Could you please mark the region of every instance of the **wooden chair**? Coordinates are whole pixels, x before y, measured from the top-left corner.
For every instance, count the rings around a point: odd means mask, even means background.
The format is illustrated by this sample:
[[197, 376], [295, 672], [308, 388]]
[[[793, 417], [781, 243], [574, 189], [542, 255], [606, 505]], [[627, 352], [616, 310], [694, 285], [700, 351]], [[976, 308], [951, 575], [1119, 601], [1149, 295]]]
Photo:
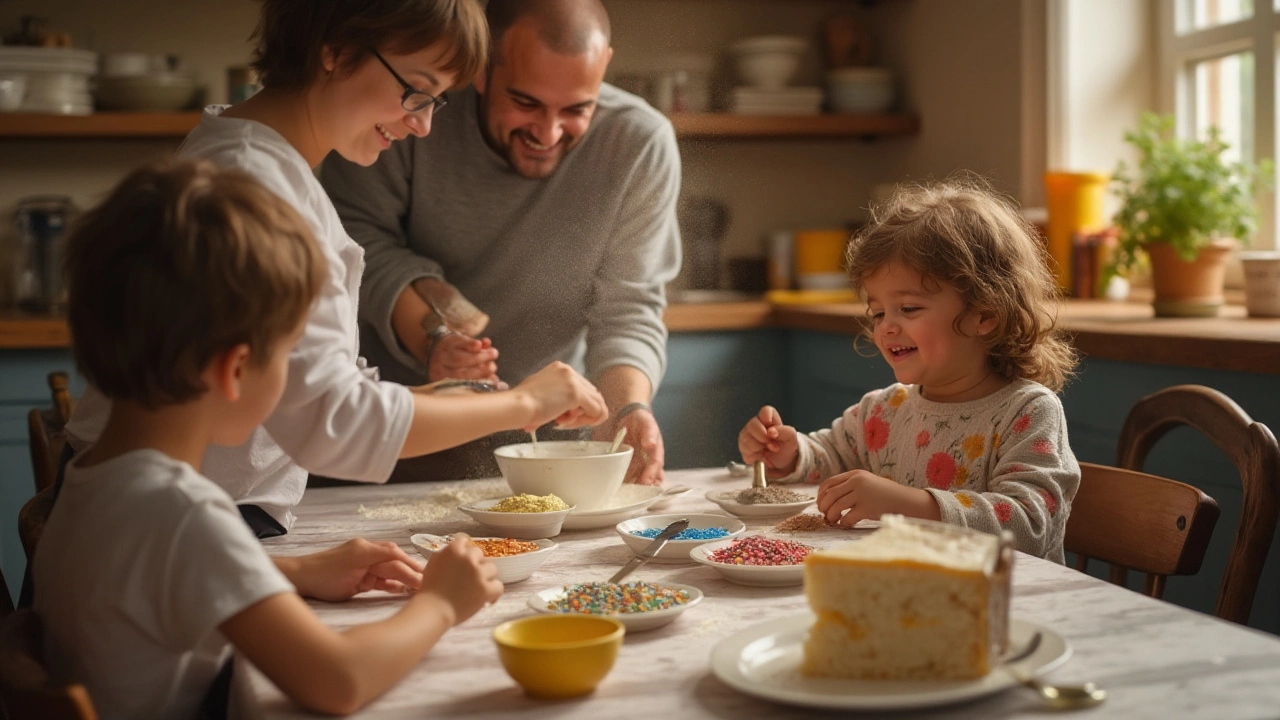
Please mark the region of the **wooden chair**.
[[1117, 466], [1140, 471], [1151, 448], [1170, 430], [1185, 425], [1199, 430], [1230, 458], [1240, 474], [1243, 490], [1242, 513], [1221, 584], [1215, 612], [1218, 617], [1247, 625], [1261, 573], [1275, 532], [1280, 505], [1280, 446], [1269, 427], [1255, 421], [1227, 396], [1211, 388], [1194, 385], [1182, 385], [1161, 390], [1142, 399], [1132, 408], [1123, 425], [1119, 441]]
[[21, 507], [18, 517], [18, 532], [27, 560], [27, 570], [20, 592], [18, 608], [32, 607], [34, 591], [30, 569], [32, 565], [39, 540], [53, 508], [56, 488], [50, 486], [40, 491]]
[[1198, 488], [1163, 477], [1106, 466], [1081, 462], [1081, 485], [1072, 504], [1065, 532], [1064, 549], [1078, 555], [1077, 570], [1085, 571], [1091, 559], [1110, 564], [1110, 582], [1125, 586], [1129, 569], [1145, 573], [1144, 592], [1153, 597], [1162, 598], [1166, 578], [1171, 575], [1193, 575], [1200, 570], [1219, 511], [1217, 503]]
[[0, 569], [0, 620], [14, 612], [14, 606], [7, 583], [5, 580], [2, 569]]
[[28, 414], [29, 443], [35, 480], [35, 489], [37, 493], [55, 483], [59, 463], [65, 442], [64, 426], [70, 417], [73, 407], [67, 374], [63, 372], [49, 373], [48, 381], [52, 396], [52, 407], [44, 409], [32, 409]]
[[42, 662], [43, 632], [41, 620], [32, 610], [24, 609], [15, 612], [0, 622], [0, 703], [11, 720], [97, 720], [98, 716], [86, 689], [81, 685], [62, 686], [54, 682]]

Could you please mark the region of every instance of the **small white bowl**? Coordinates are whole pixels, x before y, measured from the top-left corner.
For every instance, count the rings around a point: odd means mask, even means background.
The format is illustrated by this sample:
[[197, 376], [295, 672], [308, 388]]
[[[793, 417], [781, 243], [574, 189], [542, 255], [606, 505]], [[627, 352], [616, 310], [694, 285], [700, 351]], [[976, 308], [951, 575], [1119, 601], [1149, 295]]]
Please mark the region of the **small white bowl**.
[[[683, 590], [688, 593], [689, 599], [686, 603], [662, 610], [634, 613], [603, 614], [591, 613], [582, 613], [613, 618], [623, 623], [627, 633], [631, 633], [651, 630], [669, 624], [684, 612], [702, 600], [703, 594], [697, 587], [675, 583], [654, 583], [676, 590]], [[560, 612], [549, 608], [549, 604], [563, 597], [569, 586], [540, 591], [530, 596], [528, 602], [529, 607], [538, 612], [549, 614], [556, 614]]]
[[553, 537], [560, 534], [564, 521], [573, 510], [573, 506], [564, 510], [544, 512], [497, 512], [490, 509], [503, 498], [478, 501], [458, 506], [459, 510], [469, 515], [487, 530], [501, 536], [527, 540]]
[[808, 44], [804, 38], [788, 36], [760, 36], [743, 39], [733, 44], [731, 49], [735, 57], [737, 71], [742, 80], [754, 87], [773, 89], [785, 87], [795, 75]]
[[[558, 545], [553, 541], [544, 539], [532, 540], [540, 549], [516, 555], [489, 558], [497, 569], [497, 578], [505, 584], [513, 584], [526, 580], [548, 559], [550, 554]], [[429, 560], [432, 555], [446, 545], [451, 538], [447, 536], [443, 537], [424, 533], [412, 535], [411, 541], [423, 557]], [[485, 538], [477, 537], [476, 540], [487, 539], [500, 540], [504, 538]]]
[[27, 79], [25, 75], [14, 73], [2, 73], [0, 77], [0, 112], [14, 112], [22, 105], [27, 93]]
[[739, 536], [745, 531], [746, 525], [740, 520], [722, 515], [702, 514], [665, 514], [647, 516], [626, 520], [616, 525], [616, 530], [626, 544], [638, 555], [653, 542], [653, 538], [646, 538], [633, 532], [653, 528], [663, 529], [680, 518], [689, 519], [689, 528], [700, 529], [723, 527], [729, 533], [723, 538], [704, 540], [695, 539], [669, 540], [650, 561], [655, 562], [684, 563], [690, 562], [690, 551], [699, 546]]
[[[804, 563], [793, 565], [771, 566], [740, 565], [713, 561], [709, 557], [712, 553], [732, 545], [733, 539], [700, 545], [690, 551], [690, 558], [695, 562], [716, 569], [725, 579], [738, 584], [762, 587], [777, 587], [802, 585], [804, 578]], [[792, 542], [801, 542], [790, 538], [772, 538], [776, 539], [786, 539]]]
[[496, 462], [514, 494], [555, 495], [585, 511], [601, 509], [621, 486], [633, 453], [631, 446], [625, 444], [613, 453], [608, 452], [611, 442], [570, 440], [566, 441], [547, 441], [507, 445], [493, 450]]
[[726, 511], [739, 517], [766, 517], [787, 516], [797, 514], [816, 501], [816, 497], [812, 497], [803, 501], [788, 503], [766, 503], [744, 504], [738, 503], [734, 499], [741, 490], [724, 491], [708, 491], [705, 497], [718, 505]]

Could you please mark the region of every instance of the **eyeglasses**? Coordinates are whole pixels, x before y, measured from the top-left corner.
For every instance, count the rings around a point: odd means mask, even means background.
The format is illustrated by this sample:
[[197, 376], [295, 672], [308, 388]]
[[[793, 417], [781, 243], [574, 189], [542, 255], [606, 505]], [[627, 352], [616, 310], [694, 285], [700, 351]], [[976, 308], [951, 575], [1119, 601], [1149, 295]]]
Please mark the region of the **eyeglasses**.
[[447, 105], [447, 98], [443, 95], [435, 96], [414, 87], [404, 80], [376, 50], [371, 48], [372, 53], [401, 85], [404, 90], [401, 100], [402, 108], [411, 113], [421, 112], [429, 107], [433, 108], [433, 112], [438, 112]]

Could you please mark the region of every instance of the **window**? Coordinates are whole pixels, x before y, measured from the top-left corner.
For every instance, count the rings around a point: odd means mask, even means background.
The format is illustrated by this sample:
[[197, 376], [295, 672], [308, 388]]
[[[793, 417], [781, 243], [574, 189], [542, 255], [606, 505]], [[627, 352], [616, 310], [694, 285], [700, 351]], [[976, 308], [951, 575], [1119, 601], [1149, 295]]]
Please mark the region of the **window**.
[[[1231, 147], [1228, 158], [1257, 160], [1276, 157], [1277, 115], [1277, 44], [1280, 39], [1280, 0], [1158, 0], [1160, 36], [1160, 110], [1174, 113], [1180, 134], [1203, 136], [1209, 127], [1217, 126]], [[1276, 228], [1276, 194], [1273, 190], [1261, 198], [1259, 231], [1251, 246], [1264, 249], [1277, 247]]]

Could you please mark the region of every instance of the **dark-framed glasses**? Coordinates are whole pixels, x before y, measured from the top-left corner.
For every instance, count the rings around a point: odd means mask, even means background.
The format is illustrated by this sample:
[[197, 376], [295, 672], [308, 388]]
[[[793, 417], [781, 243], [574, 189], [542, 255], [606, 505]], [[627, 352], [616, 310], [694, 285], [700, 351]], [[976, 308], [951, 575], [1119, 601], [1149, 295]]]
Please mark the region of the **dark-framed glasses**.
[[417, 113], [432, 107], [434, 112], [438, 112], [447, 105], [447, 98], [442, 94], [437, 96], [415, 88], [402, 78], [396, 71], [380, 54], [376, 49], [370, 48], [372, 53], [391, 74], [402, 87], [404, 91], [401, 100], [402, 108], [411, 113]]

